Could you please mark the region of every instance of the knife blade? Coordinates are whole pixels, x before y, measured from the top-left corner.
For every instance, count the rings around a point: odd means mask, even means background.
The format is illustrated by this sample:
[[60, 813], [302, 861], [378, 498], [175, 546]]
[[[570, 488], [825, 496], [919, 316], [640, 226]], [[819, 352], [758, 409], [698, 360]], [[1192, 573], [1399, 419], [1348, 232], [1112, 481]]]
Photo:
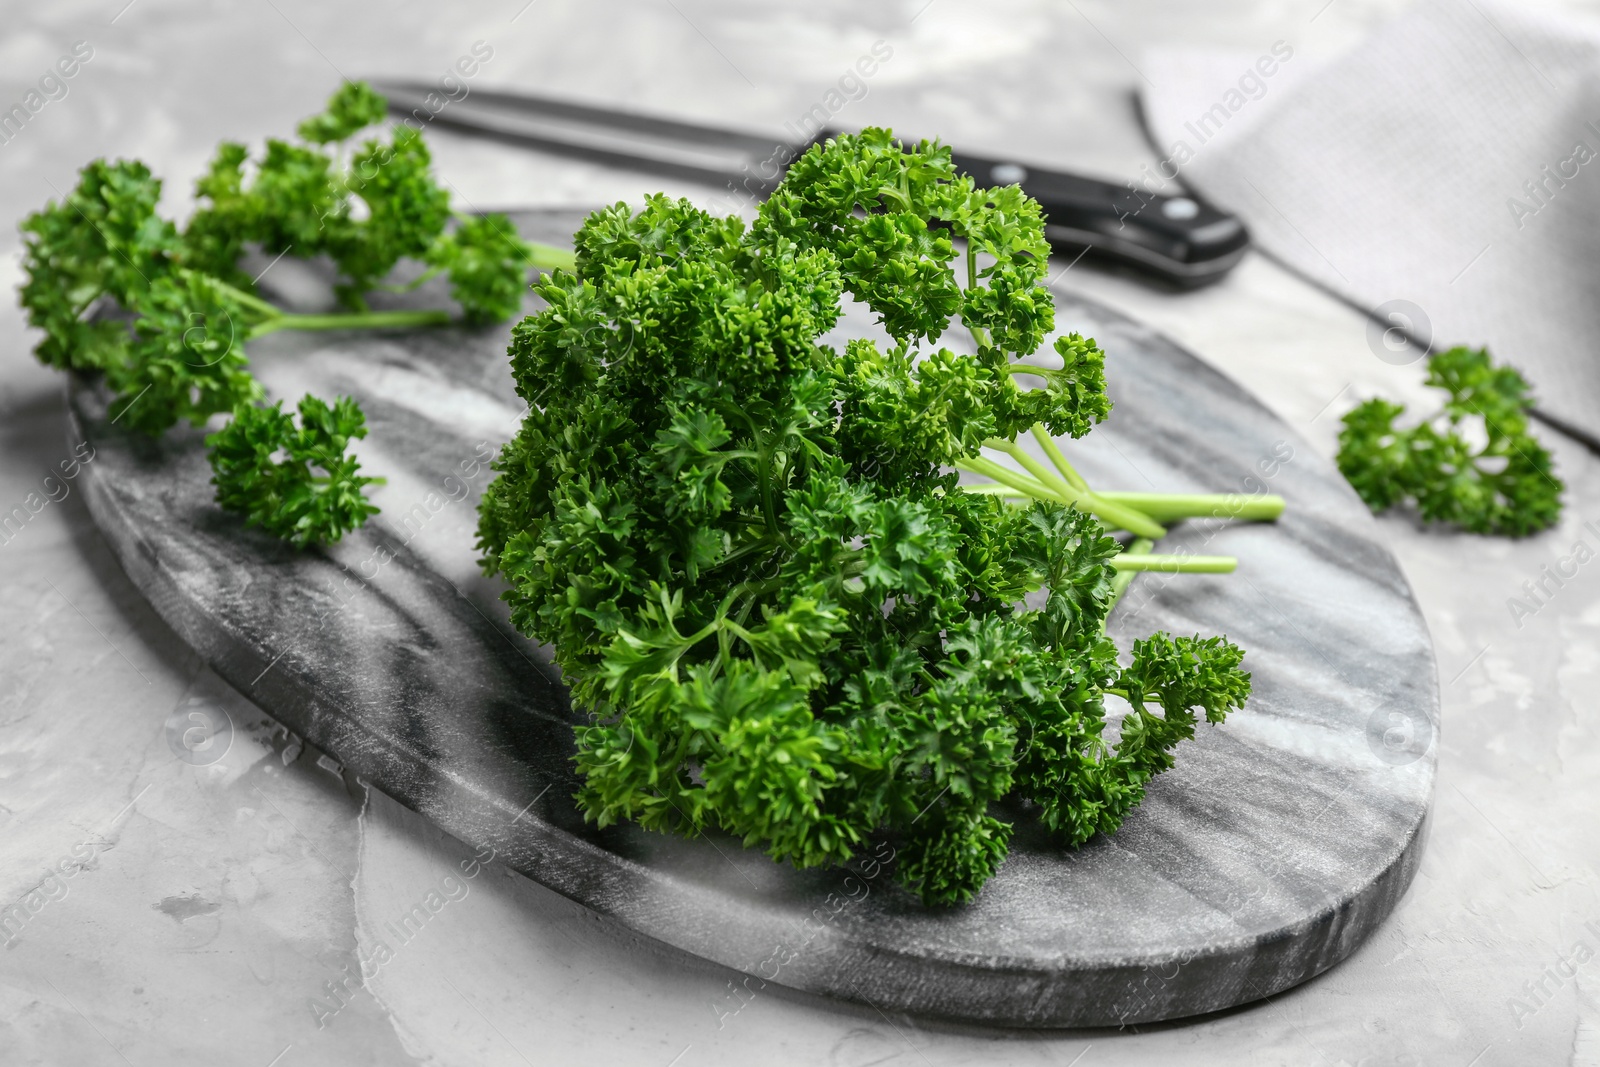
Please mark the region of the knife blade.
[[[723, 187], [744, 203], [764, 197], [776, 187], [788, 162], [840, 130], [818, 128], [810, 141], [796, 141], [553, 98], [476, 87], [457, 100], [429, 82], [369, 79], [401, 121], [420, 129], [435, 123], [478, 136], [612, 166], [634, 169]], [[1090, 248], [1146, 277], [1153, 277], [1179, 288], [1193, 288], [1222, 278], [1249, 248], [1249, 235], [1241, 222], [1192, 196], [1158, 194], [1093, 178], [1006, 159], [952, 150], [953, 164], [982, 185], [1018, 184], [1041, 204], [1047, 238], [1058, 253], [1080, 256]]]

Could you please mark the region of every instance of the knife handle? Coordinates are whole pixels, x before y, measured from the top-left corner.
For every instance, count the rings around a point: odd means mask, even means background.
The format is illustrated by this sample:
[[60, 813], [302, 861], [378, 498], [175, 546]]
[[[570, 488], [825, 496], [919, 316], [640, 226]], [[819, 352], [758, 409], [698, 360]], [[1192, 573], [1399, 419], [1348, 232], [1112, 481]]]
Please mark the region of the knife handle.
[[1041, 203], [1047, 237], [1058, 252], [1077, 256], [1088, 246], [1147, 273], [1154, 273], [1179, 288], [1193, 288], [1220, 279], [1240, 260], [1249, 246], [1249, 235], [1241, 221], [1190, 196], [1151, 194], [1131, 187], [1004, 160], [953, 152], [955, 167], [973, 176], [980, 186], [1020, 184], [1023, 191]]

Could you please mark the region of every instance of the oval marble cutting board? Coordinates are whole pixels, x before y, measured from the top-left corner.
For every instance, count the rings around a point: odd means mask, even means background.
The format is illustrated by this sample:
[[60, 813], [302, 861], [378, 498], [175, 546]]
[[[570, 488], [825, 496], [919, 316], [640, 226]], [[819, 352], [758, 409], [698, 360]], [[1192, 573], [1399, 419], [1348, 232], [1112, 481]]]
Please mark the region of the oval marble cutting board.
[[[1186, 745], [1118, 833], [1071, 852], [1055, 846], [1021, 811], [1009, 860], [971, 906], [929, 911], [891, 883], [892, 849], [883, 843], [844, 870], [797, 872], [721, 836], [691, 842], [624, 827], [587, 828], [572, 803], [570, 704], [547, 655], [509, 628], [495, 582], [478, 575], [472, 544], [476, 501], [490, 475], [482, 459], [509, 437], [521, 416], [503, 351], [510, 328], [379, 334], [273, 335], [251, 344], [252, 363], [274, 397], [355, 395], [372, 429], [360, 450], [366, 470], [390, 479], [374, 496], [384, 513], [337, 546], [298, 554], [215, 508], [201, 434], [183, 427], [154, 442], [110, 424], [99, 385], [75, 379], [70, 391], [71, 434], [97, 450], [85, 472], [90, 510], [127, 572], [173, 628], [246, 697], [378, 788], [550, 888], [641, 934], [764, 981], [895, 1011], [1017, 1028], [1120, 1025], [1200, 1014], [1268, 996], [1320, 973], [1353, 952], [1395, 906], [1419, 864], [1435, 769], [1439, 690], [1429, 637], [1410, 589], [1362, 505], [1330, 464], [1236, 384], [1163, 337], [1086, 298], [1058, 291], [1058, 323], [1097, 338], [1107, 351], [1114, 415], [1071, 452], [1093, 485], [1138, 490], [1281, 493], [1288, 509], [1276, 525], [1186, 522], [1162, 544], [1241, 558], [1234, 576], [1139, 576], [1111, 623], [1120, 645], [1154, 630], [1227, 635], [1247, 649], [1255, 689], [1247, 707]], [[549, 211], [518, 216], [528, 237], [564, 242], [581, 216]], [[857, 313], [842, 329], [871, 328]]]

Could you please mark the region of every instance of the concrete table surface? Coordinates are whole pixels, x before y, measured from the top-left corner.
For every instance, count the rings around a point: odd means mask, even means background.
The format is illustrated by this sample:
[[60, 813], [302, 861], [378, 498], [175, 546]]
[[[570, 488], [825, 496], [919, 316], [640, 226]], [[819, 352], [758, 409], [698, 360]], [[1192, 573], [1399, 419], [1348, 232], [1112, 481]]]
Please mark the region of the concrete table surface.
[[[1546, 432], [1571, 491], [1562, 527], [1520, 543], [1420, 531], [1401, 517], [1380, 524], [1420, 596], [1435, 641], [1445, 708], [1432, 838], [1416, 881], [1388, 924], [1344, 965], [1282, 996], [1214, 1017], [1153, 1028], [1031, 1034], [955, 1029], [766, 991], [736, 995], [729, 974], [618, 936], [565, 900], [463, 847], [282, 731], [201, 667], [120, 573], [69, 483], [42, 481], [67, 458], [61, 379], [30, 361], [31, 338], [9, 300], [0, 311], [0, 512], [30, 500], [38, 512], [0, 547], [0, 900], [24, 913], [0, 938], [0, 1063], [408, 1064], [964, 1064], [1457, 1064], [1600, 1063], [1600, 827], [1600, 586], [1587, 565], [1520, 621], [1506, 603], [1584, 542], [1600, 546], [1600, 462], [1579, 446]], [[51, 101], [0, 153], [0, 203], [13, 219], [67, 189], [88, 157], [138, 155], [168, 179], [168, 213], [177, 213], [217, 139], [280, 135], [318, 106], [341, 74], [425, 75], [488, 48], [477, 84], [513, 85], [743, 124], [775, 133], [807, 111], [880, 39], [894, 52], [836, 116], [1122, 178], [1151, 161], [1131, 102], [1144, 46], [1193, 41], [1257, 51], [1282, 38], [1308, 57], [1336, 52], [1400, 6], [1388, 0], [1182, 4], [1174, 2], [792, 4], [694, 0], [375, 5], [108, 0], [10, 8], [0, 49], [0, 98], [7, 106], [78, 40], [94, 49], [65, 99]], [[1362, 317], [1254, 254], [1221, 286], [1177, 296], [1079, 266], [1075, 285], [1170, 334], [1242, 381], [1329, 455], [1341, 409], [1372, 391], [1418, 397], [1421, 371], [1376, 359]], [[590, 204], [664, 188], [715, 203], [716, 191], [577, 164], [432, 133], [438, 168], [467, 206]], [[222, 709], [233, 732], [226, 757], [203, 767], [174, 750], [195, 709]], [[20, 280], [15, 232], [1, 234], [6, 290]], [[429, 919], [394, 937], [394, 923], [420, 906]]]

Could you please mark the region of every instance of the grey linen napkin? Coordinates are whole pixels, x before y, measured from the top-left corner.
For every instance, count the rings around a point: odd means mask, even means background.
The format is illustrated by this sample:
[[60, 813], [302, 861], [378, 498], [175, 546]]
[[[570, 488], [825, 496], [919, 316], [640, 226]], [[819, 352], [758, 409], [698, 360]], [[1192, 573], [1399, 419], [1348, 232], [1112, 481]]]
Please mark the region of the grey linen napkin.
[[[1533, 383], [1541, 414], [1600, 447], [1600, 73], [1600, 30], [1487, 0], [1426, 0], [1342, 57], [1312, 69], [1294, 59], [1292, 41], [1243, 57], [1164, 49], [1146, 56], [1145, 116], [1167, 175], [1177, 171], [1192, 189], [1245, 219], [1259, 247], [1306, 276], [1435, 348], [1487, 344], [1496, 358], [1517, 365]], [[1374, 350], [1395, 363], [1410, 359], [1390, 346]]]

